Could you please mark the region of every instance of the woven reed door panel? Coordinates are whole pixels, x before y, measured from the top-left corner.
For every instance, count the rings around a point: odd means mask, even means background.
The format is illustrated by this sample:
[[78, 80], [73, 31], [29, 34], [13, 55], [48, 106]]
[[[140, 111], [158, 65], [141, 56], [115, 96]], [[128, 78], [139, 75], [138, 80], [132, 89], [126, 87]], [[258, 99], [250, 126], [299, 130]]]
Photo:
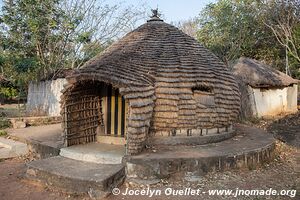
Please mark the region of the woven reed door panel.
[[73, 104], [67, 106], [67, 112], [69, 116], [68, 126], [69, 128], [69, 133], [67, 136], [68, 147], [71, 145], [82, 144], [96, 141], [96, 129], [99, 124], [101, 116], [98, 112], [99, 112], [101, 103], [101, 98], [98, 96], [89, 95], [85, 95], [78, 99], [77, 98], [77, 102]]

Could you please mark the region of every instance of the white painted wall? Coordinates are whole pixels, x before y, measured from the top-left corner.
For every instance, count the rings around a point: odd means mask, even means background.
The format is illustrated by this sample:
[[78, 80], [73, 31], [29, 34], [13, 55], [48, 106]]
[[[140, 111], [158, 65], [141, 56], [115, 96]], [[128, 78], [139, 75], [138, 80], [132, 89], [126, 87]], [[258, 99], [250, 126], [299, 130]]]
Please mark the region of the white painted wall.
[[297, 110], [297, 99], [298, 89], [298, 85], [296, 84], [295, 83], [292, 87], [288, 87], [287, 92], [287, 110], [289, 111], [293, 111]]
[[29, 84], [27, 102], [26, 108], [27, 112], [34, 114], [44, 114], [50, 116], [59, 116], [60, 114], [60, 102], [59, 104], [61, 93], [62, 95], [61, 90], [63, 89], [63, 85], [67, 83], [66, 79], [55, 79], [57, 80], [37, 82], [39, 83], [32, 82]]
[[255, 112], [254, 113], [256, 112], [258, 117], [275, 115], [286, 112], [296, 112], [297, 110], [297, 86], [295, 83], [293, 86], [281, 88], [272, 89], [268, 89], [252, 88], [252, 92], [254, 99]]

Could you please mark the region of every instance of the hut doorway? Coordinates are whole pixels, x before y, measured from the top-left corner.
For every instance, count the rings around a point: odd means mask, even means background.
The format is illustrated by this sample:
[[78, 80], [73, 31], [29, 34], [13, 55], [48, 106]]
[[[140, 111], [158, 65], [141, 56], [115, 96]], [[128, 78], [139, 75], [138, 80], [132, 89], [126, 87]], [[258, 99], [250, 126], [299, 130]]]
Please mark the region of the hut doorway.
[[89, 143], [103, 140], [103, 136], [107, 137], [122, 138], [125, 143], [124, 135], [126, 135], [127, 103], [124, 98], [120, 95], [119, 90], [114, 88], [110, 85], [100, 82], [90, 81], [86, 82], [86, 81], [74, 86], [65, 99], [64, 114], [64, 126], [65, 146]]
[[105, 85], [107, 86], [103, 88], [103, 93], [101, 98], [101, 105], [102, 109], [101, 111], [103, 118], [103, 123], [101, 123], [97, 130], [97, 134], [100, 135], [109, 136], [120, 137], [124, 137], [125, 133], [126, 117], [126, 112], [128, 107], [124, 97], [121, 96], [118, 89], [114, 89], [111, 85]]

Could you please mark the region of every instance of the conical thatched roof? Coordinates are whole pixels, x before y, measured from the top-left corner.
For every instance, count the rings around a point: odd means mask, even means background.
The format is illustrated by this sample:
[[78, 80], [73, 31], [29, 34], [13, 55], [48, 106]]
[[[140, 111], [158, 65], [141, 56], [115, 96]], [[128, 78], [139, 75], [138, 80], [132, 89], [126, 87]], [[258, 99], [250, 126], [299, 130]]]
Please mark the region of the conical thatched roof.
[[268, 87], [281, 87], [288, 86], [295, 83], [298, 83], [299, 81], [294, 79], [291, 77], [277, 70], [276, 70], [270, 66], [256, 60], [248, 58], [242, 57], [236, 61], [233, 66], [233, 71], [234, 75], [241, 79], [244, 83], [249, 85], [253, 87], [267, 88]]
[[210, 52], [201, 45], [195, 40], [181, 31], [177, 28], [160, 20], [149, 21], [135, 30], [129, 33], [123, 38], [114, 44], [101, 54], [95, 57], [84, 65], [80, 70], [79, 76], [93, 76], [97, 79], [106, 80], [110, 83], [114, 83], [120, 85], [154, 85], [156, 77], [166, 71], [163, 67], [169, 66], [171, 72], [182, 73], [177, 76], [183, 76], [183, 74], [195, 73], [201, 73], [201, 76], [209, 79], [220, 76], [227, 81], [232, 82], [232, 76], [228, 77], [229, 73], [223, 64]]
[[[108, 83], [119, 89], [121, 94], [128, 100], [130, 109], [127, 128], [129, 152], [139, 152], [148, 134], [161, 134], [176, 129], [196, 129], [218, 127], [228, 127], [237, 116], [240, 108], [240, 99], [238, 87], [233, 75], [217, 57], [206, 49], [194, 39], [181, 31], [177, 28], [164, 22], [158, 18], [153, 18], [108, 48], [105, 52], [89, 61], [73, 75], [67, 78], [69, 85], [64, 92], [65, 97], [72, 95], [72, 85], [80, 84], [81, 81], [89, 81], [94, 80]], [[210, 92], [197, 93], [193, 91], [204, 89]]]

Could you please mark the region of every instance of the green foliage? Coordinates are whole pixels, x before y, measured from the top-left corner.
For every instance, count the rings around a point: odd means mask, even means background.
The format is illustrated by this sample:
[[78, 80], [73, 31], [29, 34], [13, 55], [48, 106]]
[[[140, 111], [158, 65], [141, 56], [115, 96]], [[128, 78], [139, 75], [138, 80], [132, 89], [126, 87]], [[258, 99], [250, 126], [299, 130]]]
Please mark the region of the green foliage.
[[12, 98], [17, 96], [18, 94], [18, 93], [17, 89], [16, 89], [12, 87], [1, 87], [0, 90], [0, 95], [4, 96], [6, 98]]
[[266, 2], [261, 10], [260, 15], [262, 16], [264, 25], [268, 27], [276, 38], [276, 42], [281, 45], [281, 47], [285, 50], [283, 55], [285, 56], [286, 62], [286, 66], [289, 66], [285, 70], [290, 74], [291, 74], [295, 77], [299, 77], [300, 53], [300, 37], [299, 33], [300, 21], [300, 1], [298, 0], [280, 1], [282, 0], [272, 0]]
[[[289, 62], [291, 70], [291, 74], [293, 74], [295, 78], [300, 79], [300, 65], [299, 61], [294, 58], [294, 57], [289, 54], [290, 60], [289, 58]], [[293, 31], [294, 35], [295, 42], [296, 48], [298, 51], [298, 55], [300, 55], [300, 23], [299, 25], [295, 27]]]
[[0, 117], [0, 130], [3, 129], [11, 127], [11, 125], [10, 121], [6, 118], [4, 118]]
[[8, 135], [6, 131], [2, 130], [0, 130], [0, 137], [3, 136], [1, 137], [6, 136]]
[[12, 1], [4, 1], [3, 13], [0, 17], [2, 21], [2, 30], [4, 37], [2, 41], [2, 53], [4, 60], [1, 64], [5, 75], [11, 75], [10, 79], [15, 80], [21, 80], [26, 82], [32, 78], [38, 71], [44, 70], [44, 76], [54, 63], [48, 62], [51, 60], [48, 56], [51, 51], [50, 49], [52, 44], [48, 35], [53, 33], [57, 29], [55, 21], [59, 21], [59, 12], [55, 6], [58, 1], [54, 0], [47, 0], [43, 1], [35, 0], [14, 0]]
[[107, 47], [107, 44], [131, 25], [143, 14], [135, 11], [133, 7], [122, 8], [119, 3], [115, 5], [107, 5], [104, 1], [92, 0], [87, 1], [82, 0], [3, 0], [2, 14], [0, 11], [0, 73], [11, 80], [22, 84], [23, 90], [30, 80], [48, 79], [50, 75], [63, 68], [76, 68], [82, 66], [87, 60]]
[[[260, 17], [256, 15], [256, 10], [261, 4], [248, 0], [233, 1], [225, 0], [221, 0], [216, 3], [209, 4], [202, 12], [199, 21], [200, 29], [198, 32], [198, 40], [211, 50], [225, 62], [228, 63], [228, 61], [233, 60], [242, 56], [261, 58], [261, 54], [265, 54], [269, 48], [271, 31], [261, 24]], [[259, 48], [260, 52], [257, 51]], [[273, 41], [274, 37], [272, 37]]]
[[[269, 2], [276, 3], [280, 2], [274, 1], [265, 2], [263, 1], [241, 0], [236, 0], [232, 1], [228, 0], [220, 0], [206, 6], [202, 11], [198, 19], [198, 26], [200, 27], [197, 33], [197, 39], [206, 47], [214, 53], [227, 64], [236, 59], [242, 56], [248, 57], [260, 60], [264, 60], [281, 71], [285, 70], [285, 49], [273, 33], [272, 29], [266, 25], [267, 18], [274, 17], [273, 11], [275, 14], [277, 11], [265, 8], [269, 6]], [[289, 56], [291, 72], [294, 77], [299, 77], [299, 62], [290, 55]], [[293, 38], [298, 38], [295, 40], [300, 40], [299, 32], [299, 27], [296, 27], [293, 31]], [[276, 9], [282, 9], [279, 5]], [[300, 50], [298, 45], [298, 50]]]
[[92, 33], [90, 32], [84, 32], [80, 34], [79, 33], [77, 40], [79, 42], [85, 44], [91, 42]]

